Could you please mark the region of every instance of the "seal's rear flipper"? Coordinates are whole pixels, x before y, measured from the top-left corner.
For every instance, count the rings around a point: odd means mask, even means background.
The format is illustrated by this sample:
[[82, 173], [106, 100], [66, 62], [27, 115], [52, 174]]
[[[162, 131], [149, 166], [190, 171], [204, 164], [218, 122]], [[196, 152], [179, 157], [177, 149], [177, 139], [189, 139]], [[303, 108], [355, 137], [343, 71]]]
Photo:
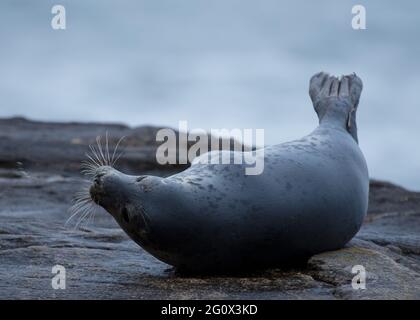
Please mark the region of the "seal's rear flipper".
[[335, 121], [342, 124], [357, 142], [358, 140], [357, 136], [356, 113], [360, 98], [363, 86], [361, 79], [354, 74], [341, 77], [341, 79], [323, 72], [321, 72], [316, 74], [311, 78], [309, 92], [315, 110], [318, 116], [320, 123], [327, 118], [330, 121]]

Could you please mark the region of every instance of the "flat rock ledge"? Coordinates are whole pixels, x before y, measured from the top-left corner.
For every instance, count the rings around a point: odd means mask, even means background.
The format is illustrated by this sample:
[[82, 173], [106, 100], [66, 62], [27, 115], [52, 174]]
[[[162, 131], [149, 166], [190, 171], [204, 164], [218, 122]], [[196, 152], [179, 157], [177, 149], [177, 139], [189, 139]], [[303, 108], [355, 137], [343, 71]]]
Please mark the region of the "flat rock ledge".
[[[124, 135], [129, 135], [129, 152], [122, 157], [120, 164], [122, 169], [131, 172], [165, 175], [184, 169], [180, 167], [159, 167], [153, 164], [155, 128], [146, 127], [134, 128], [109, 124], [61, 124], [33, 122], [19, 118], [0, 120], [0, 299], [420, 299], [420, 193], [411, 192], [387, 182], [371, 181], [369, 212], [359, 233], [344, 249], [313, 256], [306, 265], [287, 270], [275, 269], [257, 273], [237, 276], [193, 276], [179, 275], [169, 266], [155, 259], [130, 240], [105, 211], [97, 210], [94, 220], [77, 228], [65, 225], [74, 193], [80, 189], [84, 179], [78, 173], [78, 164], [83, 158], [87, 143], [107, 130], [112, 140]], [[63, 265], [66, 269], [66, 290], [54, 290], [51, 285], [53, 265]], [[352, 279], [357, 275], [352, 273], [352, 267], [362, 265], [366, 271], [366, 289], [353, 290]]]

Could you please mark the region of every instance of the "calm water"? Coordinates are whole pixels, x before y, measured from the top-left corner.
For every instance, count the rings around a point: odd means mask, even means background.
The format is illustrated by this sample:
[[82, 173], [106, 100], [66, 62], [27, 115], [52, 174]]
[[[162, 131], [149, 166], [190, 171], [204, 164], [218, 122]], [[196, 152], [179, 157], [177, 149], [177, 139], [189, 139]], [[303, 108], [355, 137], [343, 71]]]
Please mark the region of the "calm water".
[[[179, 120], [188, 120], [190, 128], [265, 128], [265, 144], [274, 144], [297, 138], [311, 131], [318, 122], [307, 93], [309, 76], [321, 70], [337, 74], [356, 72], [366, 83], [358, 113], [360, 145], [366, 156], [372, 177], [389, 180], [415, 190], [420, 190], [420, 106], [418, 93], [420, 89], [420, 1], [355, 1], [203, 0], [96, 1], [77, 0], [67, 1], [1, 1], [0, 5], [0, 117], [19, 115], [37, 119], [67, 121], [102, 121], [123, 122], [135, 126], [145, 124], [177, 126]], [[67, 31], [54, 31], [50, 26], [51, 6], [62, 3], [67, 9]], [[367, 30], [356, 31], [351, 28], [351, 6], [356, 3], [365, 5], [367, 12]]]

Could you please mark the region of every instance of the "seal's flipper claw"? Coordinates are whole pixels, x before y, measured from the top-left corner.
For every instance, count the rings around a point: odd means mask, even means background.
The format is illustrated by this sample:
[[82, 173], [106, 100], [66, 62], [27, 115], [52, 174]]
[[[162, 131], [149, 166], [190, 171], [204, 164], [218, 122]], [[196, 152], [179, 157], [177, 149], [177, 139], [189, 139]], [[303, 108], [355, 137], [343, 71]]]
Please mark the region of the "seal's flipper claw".
[[349, 81], [349, 94], [354, 108], [357, 108], [363, 88], [363, 83], [361, 79], [355, 74], [354, 74], [347, 76], [347, 77]]
[[341, 79], [340, 85], [339, 96], [341, 98], [345, 98], [349, 97], [349, 80], [347, 76], [343, 76]]
[[340, 83], [339, 79], [337, 77], [333, 77], [333, 78], [330, 91], [329, 96], [336, 97], [338, 96]]
[[318, 100], [320, 93], [325, 82], [329, 75], [328, 74], [323, 72], [320, 72], [316, 74], [310, 79], [309, 94], [312, 101], [314, 104]]

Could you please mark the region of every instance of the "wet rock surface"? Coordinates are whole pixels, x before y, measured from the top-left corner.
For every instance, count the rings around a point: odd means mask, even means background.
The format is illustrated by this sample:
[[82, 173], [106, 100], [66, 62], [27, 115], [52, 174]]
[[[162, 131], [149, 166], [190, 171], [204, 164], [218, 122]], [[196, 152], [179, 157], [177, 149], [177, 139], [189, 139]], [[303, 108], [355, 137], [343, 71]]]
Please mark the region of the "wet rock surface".
[[[122, 136], [126, 136], [125, 152], [116, 167], [126, 172], [139, 174], [148, 173], [165, 176], [185, 167], [164, 167], [155, 165], [155, 135], [158, 129], [151, 127], [132, 128], [113, 124], [41, 123], [16, 118], [0, 120], [0, 299], [202, 299], [420, 299], [420, 193], [411, 192], [392, 184], [379, 181], [371, 181], [369, 212], [362, 229], [346, 248], [313, 256], [306, 265], [285, 270], [278, 269], [237, 276], [215, 276], [179, 275], [169, 266], [155, 259], [130, 240], [106, 212], [98, 209], [93, 220], [82, 222], [77, 230], [72, 222], [65, 226], [73, 196], [83, 184], [83, 178], [78, 172], [89, 143], [94, 143], [96, 136], [108, 132], [111, 145]], [[57, 264], [66, 267], [66, 290], [54, 290], [51, 285], [52, 267]], [[352, 286], [352, 268], [355, 264], [364, 266], [367, 274], [365, 290], [354, 290]]]

